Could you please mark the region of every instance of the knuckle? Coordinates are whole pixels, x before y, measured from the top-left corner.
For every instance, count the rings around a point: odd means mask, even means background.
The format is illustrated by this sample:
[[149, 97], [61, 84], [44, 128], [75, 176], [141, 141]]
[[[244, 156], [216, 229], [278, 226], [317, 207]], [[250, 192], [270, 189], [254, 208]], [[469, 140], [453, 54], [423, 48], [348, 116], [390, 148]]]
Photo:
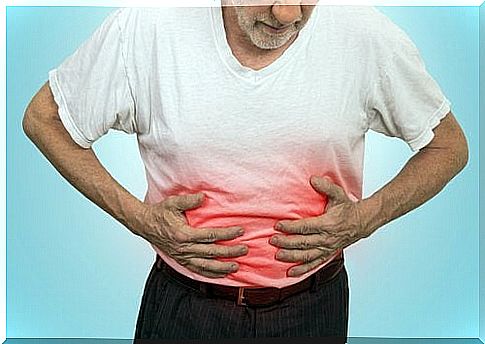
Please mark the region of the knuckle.
[[213, 241], [217, 239], [217, 233], [214, 231], [212, 230], [207, 233], [207, 238], [209, 241]]
[[189, 239], [189, 235], [181, 231], [177, 230], [176, 230], [174, 234], [174, 237], [175, 241], [180, 242], [178, 243], [187, 242]]
[[200, 262], [199, 265], [199, 269], [202, 271], [207, 271], [208, 269], [207, 263], [204, 261], [202, 262]]
[[316, 245], [322, 247], [320, 246], [324, 246], [326, 243], [326, 239], [327, 239], [323, 234], [319, 234], [316, 240]]
[[306, 264], [312, 261], [312, 256], [311, 258], [310, 254], [306, 253], [303, 256], [302, 261]]
[[312, 232], [313, 228], [313, 224], [309, 223], [306, 223], [304, 224], [302, 229], [304, 233], [307, 233]]
[[186, 253], [187, 251], [187, 250], [186, 246], [182, 245], [176, 245], [174, 248], [175, 254], [181, 255]]

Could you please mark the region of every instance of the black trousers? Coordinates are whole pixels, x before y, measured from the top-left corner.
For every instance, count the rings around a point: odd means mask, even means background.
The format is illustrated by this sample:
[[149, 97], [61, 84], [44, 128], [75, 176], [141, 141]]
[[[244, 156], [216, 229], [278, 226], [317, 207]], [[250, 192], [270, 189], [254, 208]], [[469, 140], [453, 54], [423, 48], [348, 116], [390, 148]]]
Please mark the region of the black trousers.
[[319, 337], [318, 343], [347, 343], [349, 294], [348, 277], [345, 267], [333, 278], [327, 281], [320, 281], [317, 274], [311, 289], [292, 296], [275, 305], [260, 307], [237, 306], [234, 301], [206, 297], [198, 290], [184, 284], [165, 272], [165, 262], [158, 268], [155, 261], [146, 282], [136, 325], [134, 343], [146, 343], [138, 339], [203, 339], [288, 337]]

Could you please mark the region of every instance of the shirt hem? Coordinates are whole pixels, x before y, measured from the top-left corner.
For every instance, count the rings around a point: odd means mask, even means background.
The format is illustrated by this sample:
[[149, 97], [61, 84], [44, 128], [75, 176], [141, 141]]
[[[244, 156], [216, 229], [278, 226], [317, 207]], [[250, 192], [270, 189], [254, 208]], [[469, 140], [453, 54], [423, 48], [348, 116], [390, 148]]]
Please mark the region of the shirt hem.
[[49, 83], [54, 99], [58, 106], [58, 113], [62, 123], [70, 135], [73, 140], [80, 146], [87, 149], [91, 147], [92, 142], [85, 137], [80, 130], [75, 124], [71, 115], [68, 110], [64, 95], [59, 87], [59, 83], [57, 77], [57, 69], [49, 71]]
[[433, 129], [438, 126], [440, 122], [450, 111], [450, 106], [451, 104], [449, 100], [445, 98], [438, 109], [437, 109], [429, 119], [426, 127], [421, 133], [418, 137], [408, 142], [408, 144], [414, 152], [419, 150], [429, 144], [434, 137]]

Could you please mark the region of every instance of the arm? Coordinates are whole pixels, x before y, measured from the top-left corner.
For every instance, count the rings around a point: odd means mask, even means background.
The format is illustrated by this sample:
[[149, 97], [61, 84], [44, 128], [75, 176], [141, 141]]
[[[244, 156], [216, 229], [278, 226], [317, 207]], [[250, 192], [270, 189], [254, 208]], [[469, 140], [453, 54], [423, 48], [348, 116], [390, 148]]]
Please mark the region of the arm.
[[82, 148], [74, 142], [60, 120], [58, 108], [47, 82], [34, 97], [26, 109], [22, 124], [26, 134], [59, 172], [67, 180], [79, 191], [121, 223], [133, 233], [144, 238], [190, 270], [208, 277], [223, 277], [229, 273], [237, 271], [238, 267], [237, 263], [217, 261], [214, 257], [236, 257], [247, 253], [247, 247], [243, 245], [225, 246], [214, 244], [216, 240], [229, 240], [242, 235], [242, 229], [238, 227], [194, 229], [187, 224], [183, 211], [200, 206], [203, 200], [203, 194], [172, 196], [157, 204], [149, 205], [142, 202], [132, 195], [117, 182], [100, 163], [92, 149]]
[[432, 141], [411, 158], [397, 176], [367, 199], [361, 200], [364, 225], [370, 234], [383, 225], [405, 214], [421, 205], [441, 191], [448, 182], [464, 168], [468, 160], [468, 146], [463, 132], [451, 111], [434, 130], [435, 135]]
[[45, 83], [31, 101], [25, 112], [22, 124], [25, 133], [65, 179], [84, 195], [128, 228], [133, 228], [133, 219], [142, 212], [142, 202], [125, 190], [107, 171], [98, 160], [92, 149], [86, 149], [81, 147], [74, 142], [64, 127], [58, 114], [58, 108], [55, 102], [48, 83]]
[[375, 232], [378, 228], [416, 208], [437, 194], [457, 174], [463, 169], [468, 160], [468, 146], [463, 132], [450, 111], [434, 130], [434, 139], [410, 159], [397, 176], [371, 196], [355, 203], [349, 199], [342, 188], [325, 178], [313, 177], [310, 182], [316, 191], [328, 196], [329, 202], [324, 215], [293, 221], [279, 221], [275, 229], [292, 235], [277, 234], [269, 241], [280, 249], [275, 258], [287, 262], [304, 263], [288, 269], [288, 276], [299, 276], [321, 264], [337, 250], [342, 249]]

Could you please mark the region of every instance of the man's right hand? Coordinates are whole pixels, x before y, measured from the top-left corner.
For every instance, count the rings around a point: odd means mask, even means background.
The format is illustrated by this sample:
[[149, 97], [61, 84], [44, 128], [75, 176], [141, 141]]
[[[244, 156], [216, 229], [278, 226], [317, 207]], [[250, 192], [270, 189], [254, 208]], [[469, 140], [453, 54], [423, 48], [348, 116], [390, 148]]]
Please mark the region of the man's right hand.
[[223, 262], [213, 258], [219, 257], [224, 258], [238, 257], [247, 254], [249, 248], [245, 245], [225, 246], [214, 243], [219, 240], [230, 240], [242, 235], [243, 227], [205, 228], [195, 228], [188, 225], [184, 211], [195, 208], [200, 206], [204, 198], [204, 193], [183, 195], [171, 196], [159, 203], [150, 205], [144, 204], [142, 215], [136, 220], [136, 224], [131, 226], [133, 232], [150, 242], [176, 261], [190, 270], [207, 277], [220, 278], [237, 271], [239, 267], [236, 262]]
[[79, 146], [71, 137], [65, 128], [60, 118], [58, 108], [48, 82], [46, 82], [33, 98], [26, 110], [22, 123], [25, 133], [60, 173], [67, 180], [84, 195], [134, 233], [144, 238], [181, 264], [195, 272], [208, 277], [222, 277], [238, 270], [238, 265], [234, 262], [223, 262], [213, 259], [217, 257], [236, 257], [248, 253], [245, 245], [225, 246], [214, 244], [219, 240], [230, 240], [243, 234], [238, 231], [243, 228], [193, 228], [188, 225], [183, 212], [199, 206], [202, 202], [204, 194], [172, 196], [158, 204], [148, 205], [140, 201], [119, 184], [100, 163], [92, 149]]

